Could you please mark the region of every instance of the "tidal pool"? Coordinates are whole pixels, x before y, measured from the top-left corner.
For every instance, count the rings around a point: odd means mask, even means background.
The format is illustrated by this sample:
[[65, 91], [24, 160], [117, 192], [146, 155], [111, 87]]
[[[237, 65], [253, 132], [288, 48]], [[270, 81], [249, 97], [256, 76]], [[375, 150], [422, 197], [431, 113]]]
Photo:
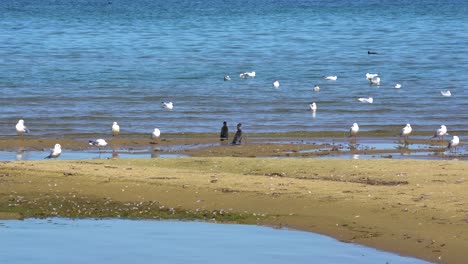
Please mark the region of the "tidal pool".
[[280, 229], [249, 225], [217, 224], [202, 222], [162, 221], [106, 219], [101, 220], [52, 218], [48, 219], [0, 220], [0, 263], [20, 264], [89, 263], [111, 264], [128, 263], [272, 263], [357, 263], [361, 264], [390, 263], [430, 263], [416, 258], [405, 257], [363, 246], [341, 242], [329, 237], [308, 232]]

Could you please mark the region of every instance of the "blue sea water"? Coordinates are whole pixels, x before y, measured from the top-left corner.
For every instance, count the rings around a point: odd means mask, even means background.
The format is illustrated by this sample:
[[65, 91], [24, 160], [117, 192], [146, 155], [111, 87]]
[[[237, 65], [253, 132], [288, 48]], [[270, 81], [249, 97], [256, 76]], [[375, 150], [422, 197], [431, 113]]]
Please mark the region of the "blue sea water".
[[[312, 0], [178, 0], [174, 1], [156, 0], [7, 0], [0, 3], [0, 135], [13, 135], [17, 119], [23, 119], [34, 135], [60, 135], [74, 133], [109, 133], [113, 121], [119, 122], [123, 133], [149, 133], [157, 126], [164, 132], [217, 132], [225, 119], [233, 131], [236, 123], [243, 122], [244, 132], [324, 131], [347, 131], [353, 122], [359, 123], [362, 131], [383, 129], [399, 131], [406, 123], [411, 123], [414, 130], [434, 130], [444, 123], [450, 131], [467, 131], [468, 117], [468, 2], [464, 0], [418, 0], [414, 1], [398, 0], [338, 0], [334, 1]], [[381, 86], [371, 86], [365, 78], [367, 72], [381, 74]], [[256, 71], [256, 78], [240, 79], [239, 72]], [[374, 104], [359, 103], [357, 97], [374, 97]], [[173, 101], [174, 109], [168, 110], [161, 107], [161, 101]], [[318, 109], [314, 116], [307, 108], [310, 102], [317, 102]], [[323, 75], [338, 75], [337, 81], [325, 81]], [[452, 97], [441, 97], [441, 90], [451, 90]], [[277, 90], [271, 85], [277, 79], [281, 85]], [[317, 83], [322, 90], [318, 93], [311, 90]], [[225, 75], [231, 76], [232, 81], [222, 81]], [[402, 89], [393, 88], [396, 83], [402, 83]], [[369, 50], [380, 54], [367, 55]]]
[[22, 221], [0, 221], [0, 262], [13, 264], [98, 263], [110, 263], [114, 264], [127, 263], [268, 263], [276, 264], [291, 263], [325, 263], [344, 264], [357, 263], [362, 264], [389, 263], [427, 264], [428, 262], [413, 258], [401, 256], [349, 243], [343, 243], [328, 237], [311, 233], [287, 230], [278, 230], [256, 226], [213, 224], [194, 222], [140, 221], [106, 219], [102, 220], [82, 219], [75, 220], [55, 218], [56, 219], [29, 219]]

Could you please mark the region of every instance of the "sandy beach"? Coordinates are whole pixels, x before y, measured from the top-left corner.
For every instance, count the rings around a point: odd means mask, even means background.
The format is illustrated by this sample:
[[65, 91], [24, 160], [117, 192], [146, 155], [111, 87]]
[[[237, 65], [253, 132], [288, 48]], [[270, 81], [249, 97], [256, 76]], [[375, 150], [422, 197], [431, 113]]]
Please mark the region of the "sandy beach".
[[[362, 244], [397, 253], [441, 263], [463, 263], [467, 246], [468, 200], [466, 173], [468, 166], [467, 161], [451, 160], [412, 160], [378, 159], [357, 160], [308, 158], [310, 154], [301, 154], [303, 149], [324, 148], [324, 144], [291, 144], [286, 138], [296, 143], [298, 135], [253, 135], [247, 144], [239, 146], [220, 145], [211, 135], [185, 136], [181, 135], [163, 139], [157, 144], [149, 144], [157, 147], [199, 144], [204, 147], [184, 149], [180, 151], [193, 157], [168, 159], [136, 159], [29, 161], [2, 162], [0, 168], [0, 219], [19, 219], [27, 217], [110, 217], [204, 219], [208, 221], [217, 221], [256, 224], [305, 230], [325, 234], [346, 242]], [[0, 147], [8, 151], [21, 142], [26, 149], [41, 149], [58, 141], [66, 148], [79, 150], [88, 148], [86, 138], [46, 139], [0, 139]], [[111, 144], [134, 148], [148, 145], [150, 141], [135, 135], [110, 140]], [[333, 145], [325, 145], [333, 152]], [[290, 156], [299, 158], [276, 158]]]

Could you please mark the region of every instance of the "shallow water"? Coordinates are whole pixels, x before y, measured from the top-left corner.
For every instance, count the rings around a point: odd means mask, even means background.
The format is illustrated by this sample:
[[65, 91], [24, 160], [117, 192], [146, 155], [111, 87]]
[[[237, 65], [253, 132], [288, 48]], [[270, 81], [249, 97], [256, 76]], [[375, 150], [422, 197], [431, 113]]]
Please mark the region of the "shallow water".
[[[34, 135], [61, 135], [73, 133], [109, 133], [113, 121], [119, 122], [122, 132], [150, 133], [156, 126], [163, 132], [218, 132], [225, 119], [233, 132], [237, 122], [243, 122], [245, 132], [317, 131], [347, 131], [353, 122], [357, 122], [363, 131], [381, 129], [398, 131], [407, 123], [411, 123], [415, 131], [434, 131], [443, 123], [450, 131], [466, 130], [468, 122], [468, 80], [465, 75], [468, 70], [468, 2], [463, 0], [368, 1], [268, 0], [251, 1], [191, 0], [166, 1], [162, 0], [95, 0], [45, 0], [39, 1], [12, 0], [0, 2], [0, 106], [0, 135], [13, 135], [16, 121], [22, 117]], [[365, 77], [366, 72], [381, 74], [381, 86], [370, 86]], [[256, 78], [240, 79], [239, 72], [256, 71]], [[174, 101], [174, 110], [163, 110], [160, 101]], [[374, 104], [358, 103], [357, 97], [374, 97]], [[314, 115], [308, 109], [309, 102], [317, 102], [318, 109]], [[338, 75], [337, 81], [324, 81], [322, 75]], [[453, 97], [441, 97], [440, 90], [451, 90]], [[275, 90], [270, 83], [277, 79], [282, 86]], [[311, 90], [315, 84], [322, 86], [319, 94]], [[224, 75], [230, 75], [233, 81], [223, 82]], [[368, 55], [367, 50], [378, 51], [378, 55]], [[402, 89], [393, 88], [396, 83], [402, 83]]]
[[27, 219], [22, 221], [12, 220], [0, 220], [0, 241], [2, 249], [0, 253], [0, 263], [22, 264], [61, 263], [182, 263], [344, 263], [374, 264], [379, 263], [429, 263], [415, 258], [404, 257], [349, 243], [343, 243], [329, 237], [306, 232], [282, 230], [256, 226], [216, 224], [197, 222], [140, 221], [107, 219], [103, 220], [80, 219], [74, 220], [55, 218], [53, 219]]
[[[186, 157], [186, 155], [178, 154], [165, 154], [157, 152], [94, 152], [85, 152], [74, 151], [70, 152], [64, 152], [56, 159], [65, 160], [97, 159], [126, 158], [171, 158]], [[48, 156], [50, 152], [40, 151], [20, 151], [14, 152], [4, 151], [0, 151], [0, 160], [6, 161], [19, 160], [41, 160]]]

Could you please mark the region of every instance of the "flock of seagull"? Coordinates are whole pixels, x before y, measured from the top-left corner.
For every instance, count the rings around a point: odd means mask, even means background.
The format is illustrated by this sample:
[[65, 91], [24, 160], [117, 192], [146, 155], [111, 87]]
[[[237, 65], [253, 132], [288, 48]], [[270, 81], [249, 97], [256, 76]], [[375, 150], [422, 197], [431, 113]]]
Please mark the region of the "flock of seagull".
[[[380, 74], [374, 73], [366, 73], [365, 77], [369, 81], [371, 85], [375, 85], [379, 86], [381, 82]], [[438, 138], [439, 140], [443, 140], [443, 136], [448, 135], [447, 131], [447, 127], [445, 125], [441, 125], [440, 128], [435, 131], [433, 138]], [[399, 136], [407, 140], [412, 131], [412, 128], [410, 124], [406, 124], [406, 126], [401, 129]], [[350, 128], [349, 133], [349, 137], [353, 137], [356, 138], [359, 131], [359, 127], [357, 123], [354, 123]], [[460, 141], [458, 136], [453, 136], [453, 137], [448, 144], [447, 148], [450, 149], [455, 148], [459, 145]], [[256, 72], [244, 72], [239, 74], [239, 77], [243, 79], [250, 77], [252, 78], [256, 76]], [[367, 98], [363, 97], [356, 99], [363, 103], [368, 103], [372, 104], [375, 100], [371, 97]], [[334, 81], [338, 80], [338, 76], [334, 75], [328, 76], [322, 76], [325, 80]], [[313, 111], [314, 114], [317, 109], [317, 104], [313, 102], [309, 104], [309, 109]], [[445, 91], [441, 91], [441, 95], [447, 97], [451, 96], [451, 92], [449, 90]], [[271, 83], [274, 88], [279, 88], [281, 83], [277, 80]], [[313, 88], [313, 92], [319, 92], [320, 88], [317, 84]], [[396, 83], [394, 87], [396, 89], [402, 88], [402, 85], [400, 83]], [[230, 76], [225, 76], [223, 81], [229, 81], [231, 80]]]
[[[24, 119], [20, 119], [16, 125], [16, 129], [17, 135], [22, 136], [25, 134], [30, 133], [30, 131], [24, 124]], [[89, 140], [89, 145], [97, 147], [101, 152], [101, 148], [107, 147], [108, 144], [106, 140], [102, 138], [99, 138], [95, 140]], [[57, 158], [61, 155], [62, 151], [60, 144], [55, 144], [54, 148], [51, 151], [49, 155], [44, 158], [45, 159]], [[152, 143], [154, 144], [159, 141], [161, 133], [158, 128], [154, 128], [153, 132], [151, 134]], [[117, 122], [113, 122], [111, 129], [113, 138], [114, 137], [118, 136], [120, 132], [120, 127]]]
[[[366, 78], [370, 83], [372, 85], [380, 85], [381, 80], [379, 74], [371, 73], [366, 73]], [[442, 141], [444, 136], [448, 135], [447, 128], [445, 125], [441, 125], [439, 129], [436, 130], [432, 138], [437, 138]], [[26, 133], [29, 133], [29, 129], [24, 125], [24, 120], [20, 119], [16, 125], [16, 133], [21, 136]], [[59, 157], [62, 152], [61, 145], [56, 143], [49, 155], [45, 159], [55, 158]], [[105, 139], [100, 138], [98, 139], [89, 141], [89, 145], [97, 147], [100, 150], [108, 145]], [[407, 140], [409, 136], [412, 132], [412, 128], [410, 124], [406, 124], [406, 126], [401, 129], [399, 136]], [[349, 130], [349, 137], [354, 137], [356, 140], [359, 130], [359, 126], [357, 123], [353, 123]], [[447, 149], [456, 149], [460, 142], [459, 136], [453, 136], [453, 137], [448, 144]], [[239, 77], [243, 79], [249, 78], [253, 78], [256, 76], [256, 72], [244, 72], [239, 74]], [[112, 136], [117, 136], [120, 132], [120, 127], [117, 122], [113, 122], [112, 127]], [[161, 133], [159, 129], [155, 128], [151, 135], [153, 142], [158, 141]], [[170, 110], [174, 107], [173, 102], [162, 102], [162, 107]], [[363, 103], [373, 103], [373, 97], [369, 97], [367, 98], [358, 98], [357, 100]], [[323, 76], [324, 80], [335, 81], [339, 78], [336, 76]], [[317, 109], [317, 104], [313, 102], [309, 104], [309, 108], [315, 113]], [[272, 84], [274, 88], [280, 88], [280, 82], [276, 79]], [[441, 91], [442, 96], [451, 96], [451, 92], [448, 90], [446, 91]], [[320, 88], [317, 84], [313, 88], [313, 92], [319, 92]], [[396, 89], [400, 89], [402, 85], [398, 83], [393, 87]], [[230, 76], [225, 76], [223, 81], [229, 81], [231, 80]]]

